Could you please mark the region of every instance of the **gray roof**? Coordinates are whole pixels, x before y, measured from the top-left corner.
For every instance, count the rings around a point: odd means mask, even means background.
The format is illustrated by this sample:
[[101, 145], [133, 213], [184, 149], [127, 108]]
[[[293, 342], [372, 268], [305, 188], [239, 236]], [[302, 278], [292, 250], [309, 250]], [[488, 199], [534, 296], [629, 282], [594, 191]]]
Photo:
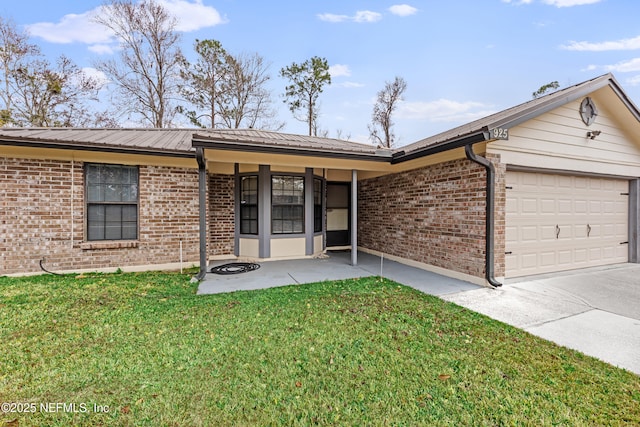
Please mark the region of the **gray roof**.
[[243, 151], [283, 153], [385, 161], [396, 163], [473, 143], [491, 140], [490, 130], [497, 128], [509, 128], [607, 86], [611, 87], [633, 115], [640, 121], [640, 112], [627, 96], [613, 76], [609, 73], [496, 113], [394, 150], [378, 149], [372, 145], [336, 139], [291, 134], [253, 129], [95, 129], [73, 128], [0, 128], [0, 145], [15, 145], [83, 150], [112, 151], [184, 157], [194, 157], [196, 147]]
[[134, 129], [64, 128], [0, 128], [0, 141], [17, 145], [90, 150], [108, 149], [112, 151], [135, 152], [148, 152], [156, 154], [175, 155], [188, 155], [193, 158], [195, 150], [192, 146], [192, 138], [193, 130], [183, 129], [152, 129], [138, 128]]
[[252, 148], [257, 150], [270, 148], [319, 153], [326, 152], [359, 155], [377, 155], [388, 158], [391, 154], [391, 150], [381, 150], [372, 145], [336, 139], [283, 133], [279, 132], [251, 129], [225, 129], [221, 130], [203, 130], [194, 132], [194, 146], [198, 146], [214, 148], [218, 147], [232, 149]]
[[[454, 128], [408, 145], [396, 150], [397, 154], [407, 155], [418, 152], [426, 152], [437, 149], [445, 149], [459, 141], [463, 141], [476, 135], [485, 134], [484, 140], [490, 140], [491, 136], [487, 133], [492, 129], [501, 128], [507, 129], [565, 104], [571, 102], [608, 85], [614, 90], [636, 118], [640, 121], [640, 111], [626, 95], [612, 74], [608, 73], [595, 78], [529, 101], [466, 124]], [[397, 160], [401, 161], [401, 156], [397, 156]]]
[[266, 149], [291, 151], [298, 150], [306, 150], [310, 153], [320, 154], [325, 153], [338, 153], [346, 155], [380, 156], [384, 158], [391, 156], [390, 150], [378, 150], [372, 145], [321, 137], [306, 136], [269, 131], [249, 129], [227, 129], [217, 130], [195, 129], [150, 129], [144, 128], [126, 129], [74, 128], [0, 128], [0, 144], [87, 150], [100, 150], [184, 156], [194, 157], [195, 146], [205, 146], [211, 148], [222, 148], [249, 151], [258, 151]]

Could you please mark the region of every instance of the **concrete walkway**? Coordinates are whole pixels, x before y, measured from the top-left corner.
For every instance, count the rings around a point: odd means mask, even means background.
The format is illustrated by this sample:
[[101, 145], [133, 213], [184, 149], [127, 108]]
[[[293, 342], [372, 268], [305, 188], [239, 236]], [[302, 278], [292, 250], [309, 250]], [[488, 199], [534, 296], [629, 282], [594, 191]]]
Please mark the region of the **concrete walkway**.
[[574, 349], [640, 375], [640, 265], [634, 264], [621, 265], [580, 270], [576, 272], [539, 276], [509, 283], [498, 289], [485, 288], [445, 295], [444, 299], [517, 327], [566, 347]]
[[[197, 294], [210, 294], [231, 292], [245, 290], [253, 290], [288, 285], [382, 275], [382, 276], [432, 295], [443, 295], [482, 288], [474, 284], [433, 273], [417, 268], [384, 259], [382, 263], [379, 257], [362, 252], [358, 254], [358, 266], [351, 266], [350, 252], [331, 252], [324, 258], [261, 262], [259, 270], [233, 275], [224, 275], [208, 274], [204, 281], [200, 283]], [[211, 265], [211, 267], [224, 264], [231, 261], [219, 261]]]

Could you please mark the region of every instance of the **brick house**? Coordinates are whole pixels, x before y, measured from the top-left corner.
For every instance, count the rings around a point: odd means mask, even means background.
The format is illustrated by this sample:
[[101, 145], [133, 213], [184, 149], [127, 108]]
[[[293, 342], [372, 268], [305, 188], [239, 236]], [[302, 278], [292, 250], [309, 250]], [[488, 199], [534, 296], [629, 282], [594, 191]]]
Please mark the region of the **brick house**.
[[209, 260], [231, 258], [264, 260], [312, 257], [330, 248], [352, 248], [352, 261], [358, 262], [355, 248], [480, 284], [500, 285], [504, 278], [624, 262], [638, 262], [638, 214], [640, 198], [640, 113], [611, 74], [607, 74], [394, 150], [377, 149], [370, 145], [330, 139], [255, 130], [123, 129], [0, 129], [0, 275], [41, 272], [41, 267], [57, 271], [175, 268], [181, 264], [199, 264], [203, 274]]

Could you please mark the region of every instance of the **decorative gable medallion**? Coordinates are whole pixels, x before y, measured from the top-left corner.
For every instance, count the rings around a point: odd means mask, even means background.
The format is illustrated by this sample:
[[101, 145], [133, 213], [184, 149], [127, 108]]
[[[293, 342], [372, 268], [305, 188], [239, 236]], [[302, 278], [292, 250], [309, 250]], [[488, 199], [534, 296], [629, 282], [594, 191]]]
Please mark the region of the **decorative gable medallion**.
[[594, 123], [595, 119], [598, 114], [595, 104], [590, 97], [585, 97], [582, 101], [580, 105], [580, 114], [583, 122], [588, 126]]

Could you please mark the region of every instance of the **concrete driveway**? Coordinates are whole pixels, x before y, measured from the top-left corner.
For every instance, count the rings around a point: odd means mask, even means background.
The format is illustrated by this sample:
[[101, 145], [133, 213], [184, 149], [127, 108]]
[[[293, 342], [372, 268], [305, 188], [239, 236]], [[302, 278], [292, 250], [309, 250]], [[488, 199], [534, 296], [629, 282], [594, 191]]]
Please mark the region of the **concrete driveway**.
[[624, 264], [613, 266], [580, 270], [576, 272], [531, 277], [520, 280], [513, 280], [498, 289], [477, 289], [440, 296], [442, 298], [509, 324], [523, 329], [533, 334], [600, 359], [640, 375], [640, 264]]

